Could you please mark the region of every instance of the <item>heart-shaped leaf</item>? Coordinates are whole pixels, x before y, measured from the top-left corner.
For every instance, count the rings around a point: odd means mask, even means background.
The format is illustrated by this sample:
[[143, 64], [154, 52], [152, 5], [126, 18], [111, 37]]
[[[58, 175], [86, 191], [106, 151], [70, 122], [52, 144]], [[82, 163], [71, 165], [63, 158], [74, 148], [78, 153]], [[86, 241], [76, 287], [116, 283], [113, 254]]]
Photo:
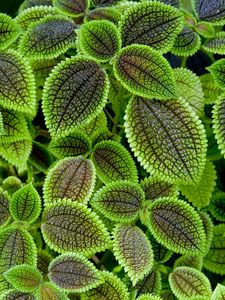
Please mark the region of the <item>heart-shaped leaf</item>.
[[225, 2], [223, 1], [207, 0], [209, 1], [201, 0], [192, 0], [192, 5], [198, 18], [205, 21], [210, 22], [211, 22], [216, 25], [221, 25], [225, 24]]
[[5, 192], [0, 188], [0, 228], [6, 225], [10, 219], [9, 206], [9, 198], [7, 193]]
[[212, 300], [221, 300], [225, 299], [225, 286], [220, 284], [217, 284], [217, 285], [214, 291], [213, 292], [211, 299]]
[[121, 19], [121, 14], [119, 10], [117, 8], [113, 7], [99, 7], [88, 12], [86, 18], [88, 21], [95, 20], [107, 20], [117, 25], [118, 23]]
[[159, 294], [161, 290], [162, 286], [161, 281], [161, 275], [159, 271], [158, 270], [154, 270], [147, 275], [140, 281], [135, 285], [135, 290], [137, 290], [137, 297], [143, 294], [147, 293], [151, 294], [151, 293], [155, 294]]
[[19, 36], [21, 32], [21, 29], [16, 22], [16, 21], [6, 14], [0, 13], [0, 49], [5, 49], [11, 45]]
[[44, 282], [39, 288], [35, 294], [36, 300], [68, 300], [64, 292], [63, 292], [53, 284], [49, 282]]
[[210, 38], [206, 40], [202, 48], [208, 52], [215, 54], [221, 54], [221, 55], [225, 54], [225, 32], [219, 32], [215, 34], [214, 37]]
[[217, 100], [214, 106], [213, 111], [213, 127], [215, 135], [219, 148], [220, 149], [223, 156], [225, 156], [225, 112], [225, 94], [221, 94]]
[[76, 17], [82, 15], [84, 15], [88, 9], [90, 2], [89, 0], [53, 0], [53, 5], [62, 13], [72, 17]]

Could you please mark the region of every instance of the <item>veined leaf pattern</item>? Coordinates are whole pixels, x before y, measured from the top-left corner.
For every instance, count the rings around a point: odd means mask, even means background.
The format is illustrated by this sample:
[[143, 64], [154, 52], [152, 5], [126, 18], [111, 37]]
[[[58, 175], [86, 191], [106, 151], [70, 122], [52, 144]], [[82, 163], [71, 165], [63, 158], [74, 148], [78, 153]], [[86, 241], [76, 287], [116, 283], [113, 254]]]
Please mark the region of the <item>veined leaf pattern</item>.
[[89, 7], [90, 1], [88, 0], [53, 0], [53, 3], [56, 8], [62, 13], [72, 17], [76, 17], [85, 14]]
[[16, 21], [6, 14], [0, 13], [0, 50], [5, 49], [11, 45], [19, 36], [21, 33], [21, 29], [19, 25], [18, 25]]
[[192, 5], [199, 19], [206, 21], [211, 22], [216, 25], [221, 25], [225, 24], [225, 3], [223, 0], [219, 1], [215, 0], [206, 0], [208, 1], [200, 0], [192, 0]]
[[225, 32], [219, 32], [215, 34], [214, 37], [207, 39], [203, 45], [203, 49], [207, 51], [208, 52], [215, 54], [221, 54], [221, 55], [225, 54]]
[[225, 95], [224, 93], [220, 95], [215, 104], [213, 110], [213, 127], [215, 135], [219, 148], [220, 149], [223, 156], [225, 156], [225, 146], [224, 148], [225, 142]]
[[4, 192], [0, 187], [0, 229], [3, 226], [7, 224], [10, 219], [9, 206], [9, 198], [7, 192]]
[[35, 294], [36, 300], [68, 300], [65, 293], [58, 288], [53, 284], [49, 282], [44, 282], [39, 288]]

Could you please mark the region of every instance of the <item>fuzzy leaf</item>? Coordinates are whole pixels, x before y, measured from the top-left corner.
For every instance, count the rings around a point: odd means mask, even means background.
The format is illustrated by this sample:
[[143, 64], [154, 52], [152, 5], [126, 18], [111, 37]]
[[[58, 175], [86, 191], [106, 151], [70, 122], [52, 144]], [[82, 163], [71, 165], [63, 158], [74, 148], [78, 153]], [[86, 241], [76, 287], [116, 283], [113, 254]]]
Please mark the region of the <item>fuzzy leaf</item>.
[[51, 283], [47, 282], [44, 282], [39, 288], [35, 295], [36, 296], [36, 300], [68, 300], [68, 299], [65, 294], [61, 290]]
[[30, 234], [26, 230], [12, 227], [7, 228], [0, 231], [0, 273], [2, 273], [9, 269], [10, 267], [22, 264], [36, 265], [36, 248], [33, 240]]
[[100, 113], [105, 104], [109, 88], [109, 84], [107, 74], [98, 63], [91, 59], [83, 56], [76, 56], [60, 63], [51, 73], [45, 84], [43, 94], [43, 110], [47, 127], [52, 135], [57, 137], [62, 134], [68, 134], [72, 131], [79, 125], [85, 124], [89, 122]]
[[9, 200], [8, 193], [4, 192], [1, 187], [0, 190], [0, 228], [6, 225], [10, 219], [9, 206]]
[[215, 81], [215, 82], [218, 86], [220, 88], [223, 90], [225, 89], [225, 59], [219, 59], [208, 67], [207, 70], [209, 70], [212, 75], [212, 76]]
[[219, 149], [220, 149], [223, 156], [225, 156], [225, 94], [221, 94], [217, 100], [214, 106], [213, 111], [213, 128], [218, 145]]
[[34, 77], [31, 68], [25, 59], [21, 57], [18, 53], [12, 51], [8, 52], [1, 52], [0, 55], [0, 105], [11, 110], [15, 110], [19, 112], [25, 113], [33, 116], [36, 111], [35, 86]]
[[214, 218], [219, 221], [224, 222], [225, 222], [225, 193], [223, 192], [217, 192], [213, 194], [212, 197], [209, 208], [209, 210]]
[[21, 29], [16, 22], [16, 21], [6, 14], [0, 13], [0, 50], [8, 48], [19, 36], [21, 32]]
[[51, 6], [52, 4], [52, 0], [26, 0], [20, 5], [19, 9], [19, 13], [20, 13], [24, 10], [28, 8], [30, 8], [36, 6]]
[[225, 32], [219, 32], [215, 34], [214, 37], [210, 38], [206, 40], [203, 46], [203, 49], [211, 53], [216, 54], [225, 54]]
[[149, 239], [152, 246], [155, 261], [157, 261], [159, 263], [164, 263], [169, 260], [172, 255], [172, 251], [170, 250], [169, 250], [160, 243], [158, 243], [154, 237], [149, 233], [151, 232], [147, 232], [146, 234]]
[[41, 270], [42, 275], [47, 275], [48, 271], [48, 268], [50, 263], [52, 259], [52, 257], [50, 253], [46, 250], [39, 249], [37, 253], [37, 267], [40, 272]]
[[117, 181], [109, 184], [98, 191], [94, 196], [91, 202], [91, 205], [112, 221], [124, 223], [130, 223], [136, 219], [142, 207], [145, 198], [144, 193], [138, 184], [127, 181]]
[[62, 13], [69, 16], [74, 17], [81, 16], [79, 15], [84, 15], [88, 9], [90, 2], [89, 0], [53, 0], [53, 3], [56, 8]]
[[12, 287], [5, 278], [2, 274], [1, 272], [0, 277], [0, 300], [2, 299], [1, 297], [3, 293], [5, 293], [12, 288]]
[[37, 191], [34, 187], [32, 183], [30, 183], [22, 187], [14, 193], [12, 198], [10, 202], [10, 211], [11, 215], [15, 220], [19, 220], [29, 222], [27, 223], [32, 223], [37, 219], [40, 214], [41, 210], [41, 199]]
[[166, 100], [175, 97], [176, 93], [175, 80], [170, 66], [166, 59], [160, 55], [157, 51], [153, 49], [148, 46], [142, 45], [133, 45], [125, 47], [121, 50], [115, 58], [114, 64], [113, 66], [115, 75], [118, 81], [129, 91], [140, 96], [147, 97], [157, 97], [157, 99], [161, 99]]
[[188, 255], [182, 255], [176, 260], [173, 267], [174, 269], [178, 267], [184, 266], [191, 267], [196, 269], [201, 270], [203, 265], [203, 258], [202, 256]]
[[178, 298], [178, 299], [187, 300], [195, 300], [201, 298], [199, 299], [209, 300], [211, 296], [211, 288], [210, 283], [207, 277], [201, 272], [200, 271], [190, 267], [177, 267], [169, 276], [169, 283], [171, 288], [173, 292]]
[[16, 191], [20, 188], [22, 183], [20, 179], [15, 176], [10, 176], [8, 177], [2, 182], [2, 186], [3, 190], [7, 191], [10, 196]]
[[155, 270], [154, 270], [147, 275], [140, 281], [134, 286], [135, 290], [137, 290], [137, 294], [136, 295], [137, 297], [143, 294], [148, 293], [159, 294], [161, 290], [161, 275], [159, 271]]
[[202, 20], [210, 22], [216, 25], [221, 25], [225, 24], [225, 2], [222, 0], [223, 1], [211, 0], [206, 1], [204, 0], [192, 0], [192, 6], [195, 11], [196, 14], [199, 19]]
[[80, 129], [85, 133], [92, 139], [96, 132], [97, 131], [101, 129], [103, 129], [107, 130], [107, 119], [105, 113], [102, 111], [86, 125], [80, 126], [79, 130]]
[[45, 204], [51, 203], [64, 198], [70, 199], [73, 201], [87, 203], [93, 191], [95, 182], [95, 170], [92, 161], [84, 159], [82, 156], [79, 156], [75, 158], [72, 157], [61, 160], [48, 172], [43, 188]]
[[162, 298], [158, 297], [160, 296], [149, 294], [144, 294], [142, 295], [135, 300], [162, 300]]
[[118, 30], [116, 26], [111, 22], [104, 20], [95, 20], [90, 22], [85, 23], [80, 27], [78, 37], [79, 46], [82, 51], [87, 55], [91, 56], [99, 61], [105, 62], [112, 58], [121, 48], [121, 38]]
[[95, 20], [106, 20], [110, 21], [116, 25], [117, 25], [121, 18], [121, 14], [119, 10], [114, 7], [100, 7], [93, 10], [89, 11], [86, 17], [86, 18], [88, 21]]
[[120, 144], [116, 142], [112, 141], [104, 141], [97, 144], [96, 145], [93, 150], [92, 157], [93, 162], [96, 168], [96, 172], [102, 182], [109, 183], [113, 181], [124, 180], [128, 180], [132, 181], [137, 182], [137, 170], [134, 162], [129, 152]]
[[73, 251], [87, 255], [93, 254], [93, 253], [105, 250], [110, 244], [109, 235], [105, 227], [96, 214], [82, 204], [65, 200], [61, 200], [47, 206], [44, 212], [42, 227], [42, 233], [46, 242], [51, 248], [60, 253], [64, 252]]
[[101, 272], [97, 270], [95, 266], [83, 256], [73, 253], [66, 253], [55, 258], [51, 263], [49, 267], [49, 271], [48, 275], [51, 281], [63, 290], [67, 292], [73, 292], [82, 293], [94, 288], [99, 285], [102, 281], [101, 276]]
[[201, 211], [200, 210], [199, 215], [203, 223], [203, 225], [206, 237], [206, 249], [205, 253], [207, 253], [210, 247], [212, 241], [213, 235], [213, 225], [212, 221], [207, 213]]
[[225, 298], [225, 286], [220, 284], [217, 284], [217, 285], [214, 291], [213, 292], [211, 299], [212, 300], [224, 300]]
[[133, 97], [130, 101], [127, 108], [125, 118], [125, 130], [128, 141], [133, 152], [143, 166], [147, 171], [163, 180], [173, 183], [193, 184], [200, 180], [205, 164], [206, 150], [206, 138], [204, 128], [200, 121], [187, 103], [183, 100], [160, 101], [152, 99], [146, 99], [139, 97]]
[[171, 48], [175, 38], [177, 34], [181, 31], [183, 24], [183, 20], [181, 12], [175, 8], [158, 2], [152, 1], [154, 2], [146, 2], [140, 3], [132, 7], [126, 11], [121, 20], [121, 33], [123, 46], [127, 46], [133, 44], [142, 44], [150, 46], [155, 49], [163, 53], [167, 52]]
[[19, 43], [19, 49], [22, 55], [26, 55], [26, 57], [33, 60], [38, 59], [51, 59], [56, 57], [64, 53], [71, 47], [75, 46], [76, 38], [76, 31], [75, 33], [76, 26], [74, 22], [70, 19], [64, 16], [58, 15], [53, 16], [48, 16], [41, 20], [34, 23], [29, 26], [27, 31], [23, 35]]
[[[0, 300], [35, 300], [34, 296], [33, 296], [30, 294], [21, 292], [17, 290], [13, 289], [9, 290], [7, 292], [0, 296]], [[51, 300], [53, 299], [48, 299]]]
[[169, 249], [177, 253], [188, 254], [203, 254], [205, 250], [206, 237], [204, 231], [203, 224], [198, 214], [194, 209], [194, 208], [184, 201], [178, 200], [175, 198], [162, 198], [158, 200], [155, 200], [150, 208], [150, 229], [153, 235], [158, 242], [162, 244]]
[[211, 74], [205, 74], [199, 77], [201, 82], [204, 94], [204, 100], [205, 104], [213, 104], [218, 97], [221, 93], [222, 91], [215, 82]]
[[117, 225], [114, 230], [113, 235], [114, 236], [113, 247], [114, 254], [120, 265], [123, 266], [129, 277], [130, 277], [133, 284], [134, 285], [152, 270], [154, 261], [153, 252], [149, 241], [143, 232], [139, 227], [128, 225]]
[[117, 0], [92, 0], [92, 4], [93, 2], [94, 6], [99, 7], [103, 7], [108, 6], [106, 7], [113, 5], [117, 2], [119, 1]]

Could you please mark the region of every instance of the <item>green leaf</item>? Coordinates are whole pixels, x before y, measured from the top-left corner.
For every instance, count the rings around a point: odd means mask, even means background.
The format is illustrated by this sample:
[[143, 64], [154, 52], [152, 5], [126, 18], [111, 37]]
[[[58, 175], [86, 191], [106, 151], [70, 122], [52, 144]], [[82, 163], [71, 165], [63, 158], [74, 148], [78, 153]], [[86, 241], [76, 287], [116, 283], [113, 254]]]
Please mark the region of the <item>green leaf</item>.
[[49, 149], [54, 155], [55, 156], [60, 159], [67, 157], [69, 157], [81, 155], [88, 155], [91, 149], [91, 141], [88, 135], [83, 132], [80, 130], [75, 130], [68, 135], [54, 139], [52, 139], [48, 147], [48, 151]]
[[21, 33], [21, 29], [16, 22], [16, 21], [6, 14], [0, 13], [0, 50], [8, 48], [19, 36]]
[[117, 25], [121, 18], [121, 14], [119, 10], [114, 7], [101, 7], [91, 10], [87, 13], [86, 20], [90, 21], [93, 20], [107, 20]]
[[221, 25], [225, 24], [225, 5], [224, 1], [215, 1], [211, 0], [207, 1], [201, 0], [192, 0], [192, 6], [198, 18], [205, 21], [211, 22], [215, 25]]
[[213, 194], [212, 197], [209, 208], [209, 210], [213, 217], [217, 220], [223, 222], [225, 222], [225, 193], [223, 192], [217, 192]]
[[158, 297], [160, 296], [149, 294], [144, 294], [142, 295], [135, 300], [162, 300], [162, 298]]
[[58, 288], [56, 286], [49, 282], [44, 282], [39, 288], [35, 295], [36, 298], [34, 299], [39, 300], [68, 300], [64, 292], [63, 292]]
[[3, 275], [2, 274], [1, 272], [0, 277], [0, 300], [3, 298], [1, 298], [2, 294], [3, 294], [7, 291], [11, 289], [12, 287], [7, 281]]
[[93, 137], [96, 133], [98, 130], [103, 129], [107, 130], [107, 119], [105, 114], [102, 110], [100, 113], [87, 124], [79, 127], [84, 133], [88, 135], [90, 139], [93, 139]]
[[30, 183], [22, 187], [14, 193], [12, 198], [10, 202], [10, 211], [11, 215], [15, 220], [19, 220], [28, 222], [29, 224], [33, 223], [37, 219], [41, 212], [41, 199], [37, 191], [34, 187], [32, 183]]
[[118, 0], [92, 0], [93, 5], [97, 7], [102, 7], [114, 5], [117, 1], [118, 3]]
[[17, 53], [12, 51], [6, 52], [0, 52], [0, 72], [1, 76], [0, 87], [0, 105], [7, 109], [14, 110], [34, 116], [36, 112], [35, 83], [31, 68], [26, 60], [21, 56]]
[[120, 144], [114, 141], [103, 141], [97, 144], [96, 144], [93, 150], [92, 155], [92, 159], [94, 164], [96, 168], [96, 172], [101, 181], [105, 183], [109, 183], [113, 181], [124, 180], [128, 180], [132, 181], [137, 182], [137, 170], [134, 162], [128, 150]]
[[[0, 300], [35, 300], [34, 296], [33, 296], [30, 294], [21, 292], [17, 290], [13, 289], [9, 290], [7, 292], [2, 295], [0, 295]], [[53, 300], [51, 299], [50, 299], [48, 300]]]
[[213, 292], [211, 299], [212, 300], [223, 300], [225, 297], [225, 286], [220, 284], [217, 284], [217, 285], [214, 291]]
[[148, 46], [142, 45], [132, 45], [124, 48], [120, 51], [114, 59], [114, 73], [118, 81], [129, 91], [140, 96], [147, 97], [154, 97], [165, 100], [176, 97], [176, 91], [174, 75], [173, 76], [172, 70], [167, 60], [163, 57], [155, 50]]
[[178, 200], [175, 198], [161, 198], [154, 201], [150, 209], [150, 228], [149, 228], [157, 241], [162, 244], [169, 249], [177, 253], [186, 254], [203, 254], [205, 250], [206, 237], [204, 231], [203, 224], [198, 214], [194, 209], [194, 208], [184, 201]]
[[184, 266], [191, 267], [196, 269], [201, 270], [203, 265], [203, 258], [202, 256], [190, 255], [182, 255], [176, 260], [173, 267], [174, 269], [178, 267], [182, 267]]
[[171, 288], [173, 292], [178, 298], [178, 299], [187, 300], [193, 300], [200, 299], [209, 300], [211, 296], [211, 288], [210, 283], [207, 277], [201, 272], [200, 271], [190, 267], [177, 267], [169, 276], [169, 283]]
[[107, 129], [103, 129], [101, 130], [96, 130], [95, 134], [93, 136], [92, 140], [92, 144], [94, 145], [98, 143], [103, 141], [110, 140], [118, 142], [122, 141], [121, 140], [121, 136], [118, 135], [111, 132]]
[[211, 219], [207, 213], [200, 210], [199, 215], [203, 223], [203, 225], [206, 237], [206, 249], [205, 253], [207, 253], [210, 247], [213, 237], [213, 224]]
[[[29, 59], [35, 60], [40, 59], [51, 59], [57, 57], [62, 54], [66, 52], [69, 48], [75, 46], [76, 38], [76, 31], [75, 33], [76, 26], [74, 22], [70, 19], [64, 16], [58, 15], [53, 16], [48, 16], [30, 25], [27, 30], [22, 36], [19, 43], [19, 51]], [[48, 33], [51, 32], [51, 34]]]
[[110, 239], [106, 228], [95, 213], [93, 212], [83, 204], [67, 201], [69, 200], [59, 201], [49, 205], [48, 205], [44, 211], [42, 227], [42, 233], [46, 242], [51, 248], [60, 253], [65, 252], [72, 251], [86, 255], [90, 255], [96, 252], [99, 252], [104, 250], [110, 246]]
[[3, 191], [1, 187], [0, 189], [0, 228], [4, 226], [8, 223], [10, 219], [9, 206], [9, 200], [8, 193]]
[[127, 46], [133, 44], [142, 44], [150, 46], [155, 49], [163, 53], [167, 52], [171, 48], [177, 34], [181, 31], [183, 24], [183, 17], [181, 12], [175, 8], [158, 2], [152, 1], [154, 2], [147, 2], [139, 3], [135, 5], [128, 9], [122, 17], [120, 25], [121, 29], [121, 33], [123, 46]]
[[159, 294], [161, 290], [161, 275], [159, 271], [155, 270], [153, 270], [134, 286], [135, 290], [137, 290], [137, 294], [136, 295], [137, 297], [143, 294], [148, 293]]
[[53, 4], [59, 11], [60, 12], [66, 15], [73, 17], [77, 17], [85, 14], [88, 10], [90, 3], [90, 1], [88, 0], [53, 0]]
[[214, 80], [217, 86], [223, 90], [225, 89], [225, 75], [224, 77], [225, 71], [225, 59], [219, 59], [208, 67], [207, 66], [207, 70], [211, 73]]
[[225, 54], [225, 32], [219, 32], [215, 34], [214, 37], [207, 39], [203, 45], [202, 48], [207, 51], [214, 54]]
[[157, 242], [155, 238], [151, 235], [149, 231], [148, 230], [146, 234], [149, 239], [152, 246], [155, 261], [157, 261], [159, 263], [164, 263], [169, 260], [173, 253], [165, 247], [160, 243]]
[[17, 289], [22, 292], [33, 292], [38, 289], [38, 288], [42, 281], [42, 276], [36, 268], [29, 265], [23, 264], [21, 265], [15, 266], [11, 268], [4, 273], [5, 278], [7, 279], [9, 283], [13, 285], [13, 287]]
[[11, 195], [20, 188], [22, 183], [20, 179], [15, 176], [11, 176], [7, 177], [2, 183], [2, 186], [3, 190], [7, 191], [9, 195]]
[[134, 285], [152, 270], [154, 261], [153, 253], [151, 245], [149, 241], [142, 230], [138, 226], [124, 225], [117, 225], [113, 232], [114, 241], [113, 242], [113, 248], [114, 254], [120, 265], [123, 266], [129, 277], [130, 277], [133, 284]]
[[45, 180], [43, 189], [45, 204], [52, 203], [60, 199], [70, 199], [73, 201], [87, 203], [93, 191], [95, 183], [95, 169], [92, 161], [84, 159], [82, 156], [65, 158], [56, 163], [56, 164], [48, 173]]
[[42, 276], [47, 275], [48, 271], [48, 268], [50, 263], [52, 259], [52, 257], [50, 253], [46, 250], [38, 249], [37, 256], [37, 267], [40, 272], [41, 270]]
[[62, 290], [68, 292], [73, 292], [82, 293], [94, 288], [99, 285], [102, 281], [102, 276], [100, 271], [96, 269], [96, 267], [86, 258], [80, 255], [73, 253], [66, 253], [55, 258], [51, 263], [49, 267], [49, 271], [48, 275], [51, 281], [58, 286]]
[[204, 256], [203, 266], [208, 270], [209, 270], [214, 273], [218, 274], [225, 275], [225, 253], [224, 248], [225, 250], [225, 241], [224, 236], [225, 228], [225, 224], [219, 224], [221, 225], [214, 226], [213, 235], [213, 237], [209, 251], [205, 257]]
[[182, 185], [180, 186], [180, 190], [182, 193], [188, 200], [190, 202], [197, 208], [201, 208], [205, 207], [209, 205], [212, 193], [216, 184], [216, 179], [217, 177], [215, 168], [212, 162], [208, 160], [207, 159], [206, 163], [202, 176], [198, 184], [196, 185]]
[[0, 231], [0, 273], [2, 273], [9, 269], [10, 267], [22, 264], [36, 265], [37, 258], [36, 247], [32, 238], [30, 234], [25, 230], [21, 228], [9, 227]]
[[121, 48], [121, 38], [118, 30], [116, 26], [109, 21], [105, 20], [95, 20], [90, 22], [84, 23], [80, 28], [78, 34], [78, 40], [79, 46], [82, 52], [98, 60], [98, 61], [105, 62], [111, 59]]
[[130, 101], [127, 108], [125, 118], [125, 131], [131, 148], [138, 160], [145, 169], [153, 175], [163, 180], [173, 183], [181, 183], [185, 184], [192, 183], [197, 183], [201, 176], [205, 165], [206, 153], [206, 137], [204, 127], [199, 119], [188, 104], [183, 99], [166, 101], [160, 101], [152, 99], [147, 99], [139, 97], [133, 97]]
[[99, 190], [94, 196], [90, 204], [98, 211], [99, 211], [108, 218], [113, 221], [118, 222], [125, 223], [129, 223], [133, 221], [137, 218], [139, 213], [141, 209], [145, 198], [144, 193], [138, 184], [128, 181], [117, 181], [108, 184]]
[[51, 6], [52, 4], [52, 0], [26, 0], [20, 5], [19, 9], [19, 13], [20, 13], [24, 10], [31, 7], [38, 6]]
[[204, 103], [207, 104], [213, 104], [218, 97], [221, 93], [222, 91], [215, 82], [211, 74], [205, 74], [199, 77], [201, 82], [204, 94]]
[[195, 25], [195, 30], [201, 35], [206, 38], [209, 38], [214, 36], [215, 34], [215, 30], [212, 24], [204, 21], [200, 22]]
[[225, 95], [224, 93], [220, 95], [215, 104], [213, 110], [213, 128], [218, 145], [219, 149], [220, 149], [223, 156], [225, 156], [225, 112]]
[[66, 60], [55, 67], [48, 78], [45, 84], [43, 94], [43, 111], [45, 118], [46, 124], [50, 132], [53, 136], [57, 136], [64, 134], [68, 134], [72, 131], [79, 125], [83, 125], [89, 122], [100, 113], [106, 103], [109, 87], [108, 77], [104, 69], [94, 60], [84, 56], [77, 56]]

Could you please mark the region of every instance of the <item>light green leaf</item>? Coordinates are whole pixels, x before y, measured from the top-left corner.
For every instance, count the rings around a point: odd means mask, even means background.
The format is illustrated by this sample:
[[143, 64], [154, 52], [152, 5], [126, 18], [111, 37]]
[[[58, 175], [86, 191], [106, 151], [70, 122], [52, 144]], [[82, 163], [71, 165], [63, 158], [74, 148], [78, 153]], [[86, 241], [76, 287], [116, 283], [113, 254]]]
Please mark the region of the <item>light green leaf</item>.
[[214, 218], [219, 221], [224, 222], [225, 222], [225, 193], [223, 192], [217, 192], [213, 194], [212, 197], [209, 208], [209, 210]]
[[5, 49], [9, 47], [19, 36], [21, 33], [21, 29], [14, 19], [12, 19], [9, 15], [2, 13], [0, 13], [0, 49]]
[[9, 200], [8, 193], [3, 191], [1, 187], [0, 190], [0, 228], [6, 226], [10, 219], [9, 206]]
[[89, 7], [90, 1], [88, 0], [53, 0], [53, 5], [58, 9], [60, 13], [73, 17], [77, 17], [85, 14]]
[[183, 255], [176, 259], [176, 260], [173, 267], [174, 269], [178, 267], [182, 267], [184, 266], [191, 267], [196, 269], [201, 270], [203, 265], [203, 258], [202, 256], [188, 255]]
[[37, 300], [68, 300], [64, 292], [63, 292], [58, 288], [56, 286], [49, 282], [44, 282], [39, 288], [35, 295], [36, 299]]
[[91, 140], [97, 131], [101, 129], [101, 130], [103, 129], [107, 130], [107, 119], [105, 114], [102, 110], [100, 113], [87, 124], [79, 127], [84, 133], [88, 135]]
[[219, 149], [220, 149], [223, 156], [225, 157], [225, 94], [223, 93], [217, 100], [214, 106], [213, 111], [213, 128], [218, 145]]
[[207, 213], [203, 211], [201, 211], [200, 210], [199, 215], [203, 223], [204, 230], [206, 237], [206, 249], [205, 253], [207, 253], [210, 247], [213, 237], [213, 224], [211, 219]]
[[204, 103], [207, 104], [213, 104], [221, 93], [222, 91], [215, 82], [211, 74], [204, 74], [199, 77], [201, 82], [204, 94]]
[[7, 179], [6, 177], [2, 183], [2, 186], [3, 190], [7, 191], [9, 195], [11, 195], [20, 188], [22, 183], [20, 179], [15, 176], [8, 176]]
[[138, 300], [162, 300], [162, 298], [156, 295], [148, 294], [145, 294], [141, 295], [141, 296], [136, 299]]
[[203, 45], [203, 49], [209, 52], [214, 54], [218, 54], [222, 55], [225, 54], [225, 32], [219, 32], [215, 34], [214, 37], [207, 39]]
[[220, 284], [217, 284], [217, 285], [214, 291], [213, 292], [211, 299], [212, 300], [223, 300], [225, 297], [225, 286]]
[[208, 67], [207, 70], [210, 71], [211, 74], [216, 84], [220, 89], [224, 90], [225, 88], [225, 59], [219, 59]]
[[111, 22], [117, 25], [121, 18], [121, 14], [119, 10], [114, 7], [101, 7], [91, 10], [87, 13], [86, 20], [90, 21], [93, 20], [106, 20]]
[[159, 271], [155, 270], [153, 270], [134, 286], [135, 290], [137, 290], [137, 294], [136, 295], [137, 297], [143, 294], [148, 293], [159, 294], [161, 290], [162, 286], [161, 281], [161, 275]]
[[197, 0], [192, 0], [192, 6], [198, 18], [205, 21], [211, 22], [215, 25], [221, 25], [225, 24], [225, 5], [224, 1], [215, 1], [209, 0], [211, 1]]
[[212, 24], [212, 23], [207, 22], [203, 21], [202, 22], [198, 22], [195, 26], [195, 28], [196, 32], [197, 32], [201, 35], [206, 38], [210, 38], [214, 36], [215, 34], [215, 30]]
[[4, 294], [5, 293], [13, 287], [10, 285], [2, 274], [1, 272], [0, 277], [0, 300], [3, 298], [1, 298], [2, 294]]

